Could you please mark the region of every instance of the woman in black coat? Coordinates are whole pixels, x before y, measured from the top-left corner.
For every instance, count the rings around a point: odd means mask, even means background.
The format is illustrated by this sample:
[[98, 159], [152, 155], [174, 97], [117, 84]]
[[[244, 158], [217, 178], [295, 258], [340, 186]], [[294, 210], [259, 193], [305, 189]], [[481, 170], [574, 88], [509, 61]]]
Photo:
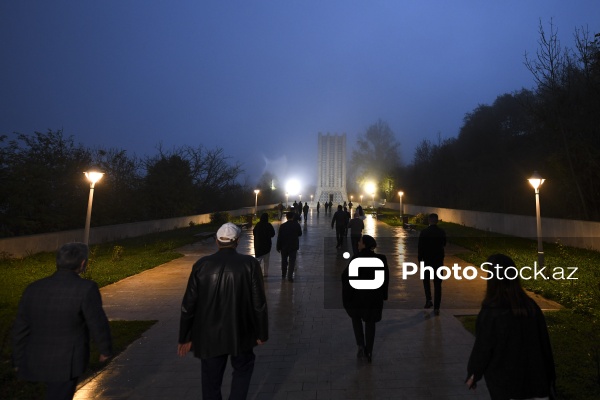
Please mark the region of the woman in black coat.
[[378, 258], [383, 263], [384, 281], [380, 287], [373, 289], [356, 289], [350, 284], [349, 269], [350, 265], [346, 268], [342, 274], [342, 295], [343, 305], [347, 313], [351, 317], [355, 337], [358, 348], [358, 352], [357, 357], [366, 357], [368, 362], [371, 363], [375, 332], [375, 325], [382, 317], [383, 301], [388, 299], [389, 271], [386, 256], [379, 254], [375, 254], [376, 242], [374, 238], [368, 235], [363, 235], [358, 243], [359, 254], [350, 261], [351, 262], [357, 258]]
[[474, 389], [477, 381], [484, 377], [492, 400], [547, 398], [554, 387], [555, 377], [555, 369], [550, 341], [544, 316], [539, 307], [522, 289], [518, 276], [514, 280], [515, 274], [511, 267], [516, 267], [512, 259], [502, 253], [489, 256], [490, 270], [493, 274], [487, 282], [486, 294], [476, 324], [476, 339], [468, 364], [467, 386]]

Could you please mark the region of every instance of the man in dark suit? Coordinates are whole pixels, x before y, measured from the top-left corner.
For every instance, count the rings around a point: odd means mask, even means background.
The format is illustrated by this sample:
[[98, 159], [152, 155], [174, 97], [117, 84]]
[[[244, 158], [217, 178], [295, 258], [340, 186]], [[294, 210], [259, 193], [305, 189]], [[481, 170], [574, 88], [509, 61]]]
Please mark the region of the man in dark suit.
[[287, 277], [288, 281], [293, 282], [296, 262], [297, 252], [299, 249], [299, 237], [302, 236], [302, 229], [299, 223], [296, 219], [293, 213], [288, 212], [286, 216], [288, 221], [280, 225], [276, 245], [276, 249], [281, 255], [281, 260], [282, 280]]
[[336, 238], [337, 242], [336, 247], [337, 248], [341, 247], [343, 243], [343, 239], [346, 235], [347, 225], [349, 221], [348, 213], [342, 209], [342, 205], [338, 205], [338, 210], [334, 213], [331, 224], [332, 229], [336, 228]]
[[443, 265], [445, 253], [444, 248], [446, 244], [446, 236], [445, 231], [437, 226], [438, 220], [438, 215], [432, 212], [428, 217], [429, 226], [421, 231], [418, 243], [418, 261], [423, 261], [425, 265], [431, 267], [435, 272], [433, 277], [434, 283], [434, 300], [432, 304], [432, 300], [430, 282], [430, 274], [426, 272], [423, 281], [426, 300], [424, 308], [428, 309], [434, 306], [434, 315], [439, 316], [442, 292], [442, 281], [437, 275], [437, 269]]
[[58, 250], [56, 258], [57, 271], [52, 275], [32, 283], [25, 290], [20, 301], [17, 316], [13, 328], [13, 361], [19, 377], [26, 380], [46, 383], [46, 399], [72, 399], [76, 388], [78, 377], [82, 375], [88, 365], [90, 354], [89, 341], [91, 336], [99, 348], [101, 363], [109, 358], [112, 352], [112, 342], [108, 320], [103, 310], [101, 297], [97, 284], [78, 275], [86, 270], [88, 259], [88, 246], [82, 243], [67, 243]]

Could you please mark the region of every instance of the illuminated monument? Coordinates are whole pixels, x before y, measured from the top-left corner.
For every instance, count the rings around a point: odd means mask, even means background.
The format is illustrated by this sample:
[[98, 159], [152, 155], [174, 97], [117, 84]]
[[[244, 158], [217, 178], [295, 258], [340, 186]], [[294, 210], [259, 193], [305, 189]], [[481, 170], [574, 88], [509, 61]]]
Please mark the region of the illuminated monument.
[[332, 201], [334, 207], [348, 200], [346, 188], [346, 134], [336, 135], [318, 133], [318, 177], [315, 201], [325, 202]]

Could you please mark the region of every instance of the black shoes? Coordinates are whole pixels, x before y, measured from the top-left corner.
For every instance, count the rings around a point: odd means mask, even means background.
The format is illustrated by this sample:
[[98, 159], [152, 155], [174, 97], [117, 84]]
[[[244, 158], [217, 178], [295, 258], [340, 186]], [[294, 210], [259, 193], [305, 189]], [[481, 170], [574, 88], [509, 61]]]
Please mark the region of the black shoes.
[[424, 307], [425, 309], [429, 309], [429, 308], [433, 307], [433, 304], [431, 300], [427, 300]]
[[367, 362], [370, 364], [372, 363], [372, 353], [366, 353]]
[[361, 358], [366, 356], [365, 355], [364, 347], [360, 346], [358, 347], [357, 358]]
[[438, 309], [434, 309], [434, 314], [435, 316], [439, 316], [440, 314], [440, 310]]

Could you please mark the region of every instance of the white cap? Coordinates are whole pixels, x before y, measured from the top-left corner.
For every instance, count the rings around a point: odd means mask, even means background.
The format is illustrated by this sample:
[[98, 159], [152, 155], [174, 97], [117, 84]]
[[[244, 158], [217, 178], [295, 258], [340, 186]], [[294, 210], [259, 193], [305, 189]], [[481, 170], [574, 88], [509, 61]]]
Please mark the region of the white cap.
[[222, 225], [218, 230], [216, 236], [219, 241], [224, 243], [231, 242], [235, 241], [241, 234], [241, 229], [236, 225], [229, 222]]

